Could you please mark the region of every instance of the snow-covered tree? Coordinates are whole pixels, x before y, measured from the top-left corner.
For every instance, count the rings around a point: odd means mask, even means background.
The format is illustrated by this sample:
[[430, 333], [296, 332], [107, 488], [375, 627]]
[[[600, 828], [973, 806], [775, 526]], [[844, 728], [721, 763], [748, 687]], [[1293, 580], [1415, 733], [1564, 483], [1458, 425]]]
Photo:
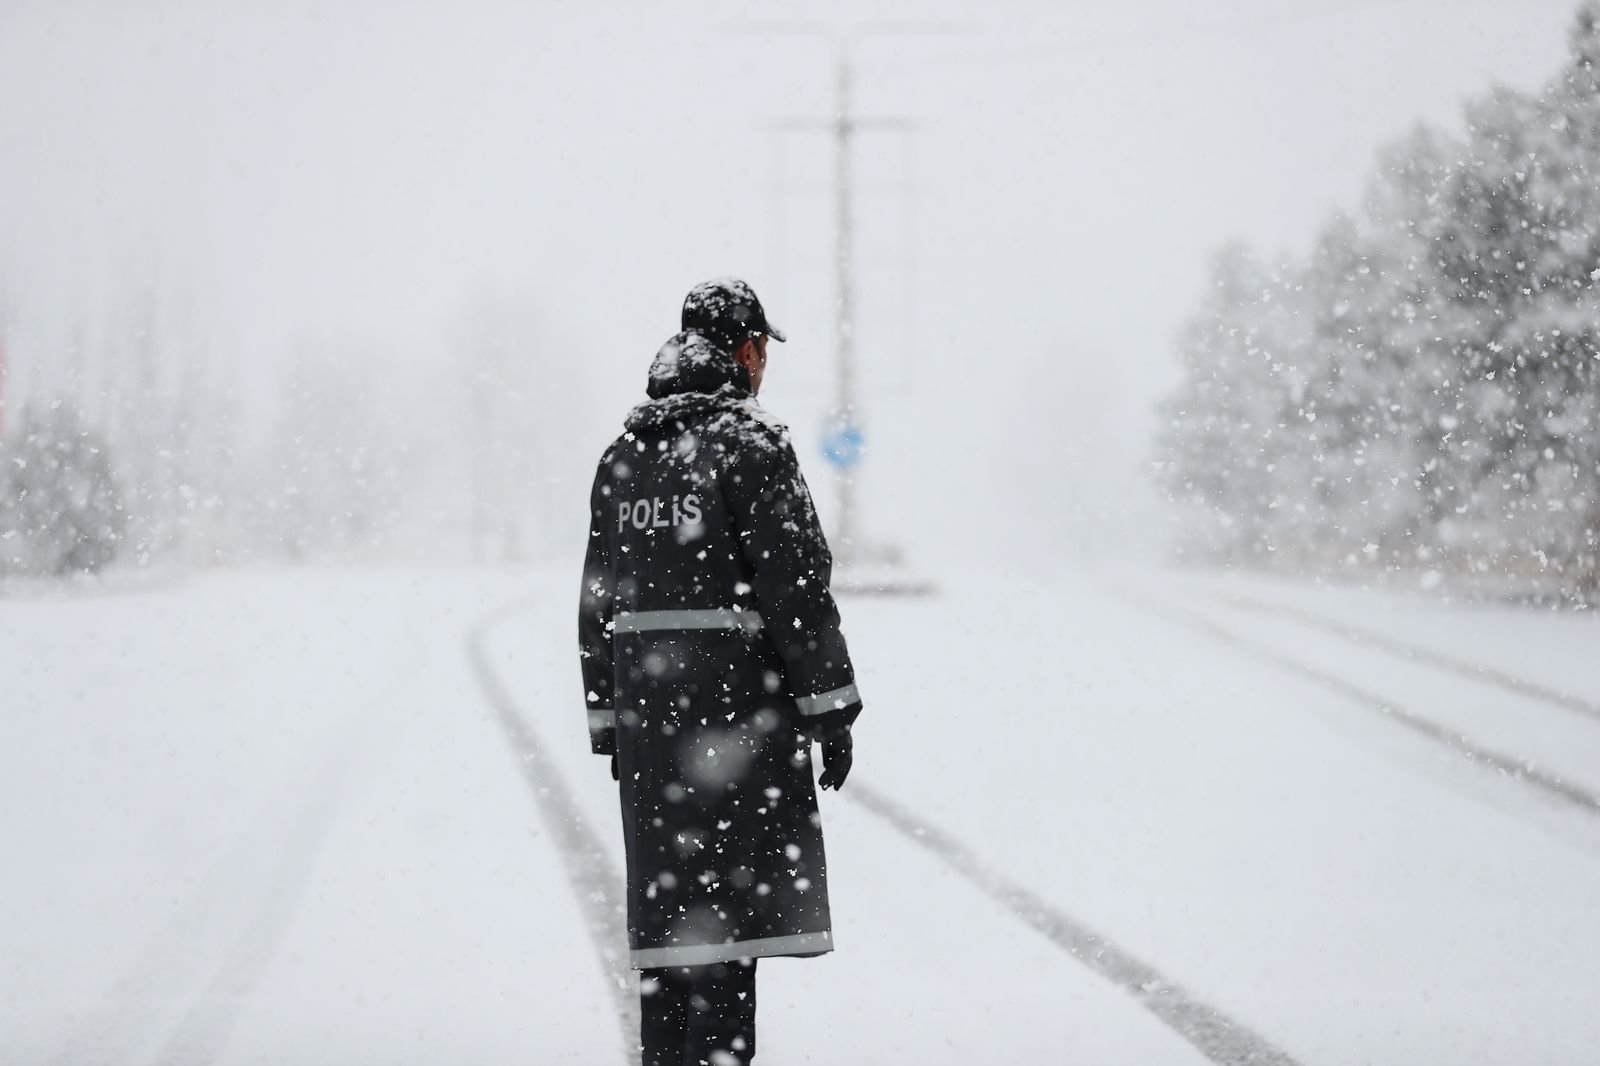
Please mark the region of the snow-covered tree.
[[1349, 215], [1336, 216], [1319, 237], [1303, 277], [1310, 319], [1296, 406], [1289, 419], [1304, 442], [1296, 451], [1306, 465], [1299, 535], [1317, 545], [1323, 558], [1352, 560], [1352, 551], [1392, 558], [1412, 551], [1409, 538], [1416, 509], [1414, 470], [1420, 465], [1403, 408], [1390, 400], [1403, 363], [1389, 341], [1396, 282], [1405, 275], [1396, 260]]
[[0, 456], [0, 574], [53, 575], [100, 571], [118, 555], [127, 521], [121, 494], [106, 444], [69, 403], [27, 406]]
[[1536, 95], [1497, 86], [1469, 104], [1462, 138], [1422, 128], [1384, 153], [1360, 215], [1336, 217], [1324, 228], [1307, 262], [1239, 283], [1252, 259], [1234, 248], [1219, 261], [1217, 287], [1182, 339], [1184, 382], [1168, 405], [1169, 425], [1162, 444], [1168, 486], [1179, 501], [1207, 511], [1229, 554], [1293, 555], [1497, 571], [1584, 594], [1600, 593], [1600, 180], [1600, 1], [1579, 9], [1566, 67]]
[[1274, 360], [1279, 346], [1269, 334], [1269, 326], [1280, 321], [1271, 304], [1283, 291], [1264, 265], [1241, 245], [1224, 250], [1213, 263], [1213, 283], [1204, 307], [1185, 327], [1179, 347], [1186, 375], [1185, 388], [1168, 401], [1162, 447], [1165, 481], [1171, 496], [1185, 506], [1185, 547], [1205, 553], [1230, 557], [1267, 550], [1274, 490], [1272, 454], [1281, 409], [1282, 365]]

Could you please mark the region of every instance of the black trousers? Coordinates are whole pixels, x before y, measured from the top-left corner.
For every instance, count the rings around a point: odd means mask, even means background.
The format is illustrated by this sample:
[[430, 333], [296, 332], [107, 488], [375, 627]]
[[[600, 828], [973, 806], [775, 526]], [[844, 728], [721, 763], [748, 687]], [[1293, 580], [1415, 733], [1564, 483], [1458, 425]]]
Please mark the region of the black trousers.
[[641, 973], [641, 1035], [644, 1066], [747, 1066], [755, 1055], [755, 959], [703, 966], [644, 969]]

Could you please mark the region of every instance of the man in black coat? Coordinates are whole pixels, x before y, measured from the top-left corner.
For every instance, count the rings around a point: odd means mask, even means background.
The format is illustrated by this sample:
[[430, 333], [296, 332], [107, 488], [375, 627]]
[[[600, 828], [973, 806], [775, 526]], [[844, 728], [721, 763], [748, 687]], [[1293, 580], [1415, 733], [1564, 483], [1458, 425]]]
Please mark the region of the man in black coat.
[[852, 762], [851, 726], [862, 706], [829, 584], [832, 559], [787, 432], [757, 404], [769, 339], [784, 341], [748, 285], [731, 278], [696, 285], [683, 304], [681, 330], [660, 349], [649, 372], [648, 399], [627, 416], [624, 432], [601, 457], [591, 494], [591, 524], [580, 605], [580, 648], [592, 751], [609, 757], [619, 783], [626, 856], [631, 965], [640, 970], [644, 1066], [734, 1066], [754, 1059], [755, 963], [761, 956], [817, 956], [833, 949], [824, 849], [811, 758], [813, 739], [823, 746], [822, 788], [842, 786]]

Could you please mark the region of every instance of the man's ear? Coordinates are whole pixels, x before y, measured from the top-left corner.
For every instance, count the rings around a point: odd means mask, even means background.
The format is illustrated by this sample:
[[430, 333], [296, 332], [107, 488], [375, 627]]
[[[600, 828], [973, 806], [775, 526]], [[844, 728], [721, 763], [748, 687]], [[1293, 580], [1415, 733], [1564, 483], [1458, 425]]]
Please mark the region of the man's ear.
[[733, 355], [737, 363], [748, 370], [754, 359], [754, 339], [747, 338], [735, 348]]

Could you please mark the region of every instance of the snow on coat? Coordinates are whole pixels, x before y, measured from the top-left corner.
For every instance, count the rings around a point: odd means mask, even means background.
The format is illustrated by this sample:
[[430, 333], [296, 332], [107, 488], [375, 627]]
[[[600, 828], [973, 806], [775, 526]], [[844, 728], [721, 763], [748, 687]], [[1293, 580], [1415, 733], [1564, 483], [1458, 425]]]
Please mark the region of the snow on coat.
[[861, 708], [830, 585], [831, 557], [786, 429], [766, 415], [751, 394], [748, 375], [726, 351], [696, 333], [683, 333], [666, 343], [651, 369], [648, 400], [629, 413], [625, 432], [601, 457], [591, 496], [591, 526], [580, 607], [580, 647], [593, 752], [618, 755], [626, 855], [630, 948], [635, 968], [697, 965], [748, 957], [821, 954], [832, 949], [824, 848], [810, 753], [812, 738], [849, 726]]

